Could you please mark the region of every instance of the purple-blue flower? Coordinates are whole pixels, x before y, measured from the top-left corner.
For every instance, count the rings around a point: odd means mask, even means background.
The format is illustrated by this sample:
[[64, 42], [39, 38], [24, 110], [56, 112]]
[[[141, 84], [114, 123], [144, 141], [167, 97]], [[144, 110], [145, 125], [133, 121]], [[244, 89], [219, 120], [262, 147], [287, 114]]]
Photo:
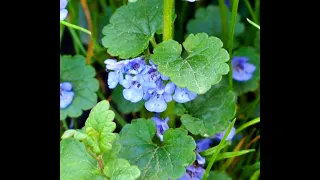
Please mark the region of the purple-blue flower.
[[[232, 128], [226, 139], [227, 141], [232, 140], [236, 133], [236, 130], [233, 126]], [[226, 130], [222, 132], [215, 135], [214, 136], [213, 138], [220, 140], [222, 140], [222, 139], [226, 132]]]
[[134, 103], [139, 101], [143, 99], [146, 101], [145, 104], [146, 109], [151, 112], [155, 112], [159, 113], [165, 111], [167, 107], [167, 103], [173, 100], [173, 99], [178, 102], [181, 103], [187, 102], [193, 100], [197, 95], [185, 88], [179, 88], [173, 83], [167, 81], [171, 78], [165, 76], [158, 71], [157, 65], [152, 62], [152, 60], [149, 60], [149, 65], [146, 64], [143, 57], [138, 57], [133, 59], [118, 61], [114, 59], [109, 59], [105, 60], [106, 68], [109, 72], [108, 77], [108, 85], [110, 89], [114, 88], [119, 84], [124, 87], [123, 94], [124, 98]]
[[253, 74], [253, 73], [256, 69], [255, 65], [248, 63], [248, 60], [250, 60], [246, 57], [240, 57], [235, 56], [232, 60], [232, 71], [233, 79], [237, 80], [238, 81], [247, 81], [252, 78]]
[[124, 72], [130, 74], [134, 74], [134, 75], [138, 74], [143, 70], [144, 70], [146, 64], [145, 63], [143, 58], [142, 57], [138, 57], [136, 58], [135, 58], [129, 61], [124, 67]]
[[165, 111], [167, 107], [167, 104], [162, 94], [158, 94], [155, 92], [154, 91], [151, 95], [151, 96], [148, 101], [145, 102], [145, 107], [148, 111], [152, 112], [156, 112], [159, 113]]
[[210, 148], [212, 143], [212, 139], [208, 138], [203, 139], [197, 140], [196, 139], [197, 151], [200, 152], [204, 151]]
[[62, 109], [68, 107], [72, 102], [74, 96], [74, 92], [72, 90], [72, 84], [68, 82], [62, 82], [64, 83], [60, 83], [60, 108]]
[[66, 7], [68, 3], [68, 1], [66, 0], [60, 0], [60, 20], [64, 20], [67, 16], [68, 12], [66, 8]]
[[230, 0], [225, 0], [225, 2], [226, 6], [230, 8], [231, 7]]
[[196, 158], [197, 164], [202, 165], [206, 164], [205, 163], [205, 158], [203, 158], [197, 151], [196, 154]]
[[169, 117], [165, 118], [166, 119], [161, 119], [159, 118], [159, 114], [155, 115], [158, 117], [154, 117], [150, 118], [154, 121], [156, 127], [157, 133], [156, 133], [160, 140], [161, 141], [163, 142], [163, 135], [165, 131], [169, 129], [169, 127], [167, 123], [169, 121]]
[[186, 173], [180, 178], [177, 180], [202, 180], [203, 174], [204, 176], [205, 169], [201, 166], [189, 165], [191, 166], [186, 167]]
[[175, 94], [174, 92], [173, 98], [176, 102], [180, 103], [184, 103], [192, 100], [198, 95], [195, 93], [190, 91], [186, 88], [182, 88], [176, 87], [175, 90]]

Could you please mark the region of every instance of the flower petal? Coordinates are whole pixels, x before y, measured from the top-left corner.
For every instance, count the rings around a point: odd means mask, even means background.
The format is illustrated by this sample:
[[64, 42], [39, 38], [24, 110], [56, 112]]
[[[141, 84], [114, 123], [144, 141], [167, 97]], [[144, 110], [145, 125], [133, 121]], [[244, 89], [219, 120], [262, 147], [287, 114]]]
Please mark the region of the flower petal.
[[67, 16], [68, 12], [66, 9], [62, 9], [61, 11], [60, 9], [60, 20], [64, 20]]

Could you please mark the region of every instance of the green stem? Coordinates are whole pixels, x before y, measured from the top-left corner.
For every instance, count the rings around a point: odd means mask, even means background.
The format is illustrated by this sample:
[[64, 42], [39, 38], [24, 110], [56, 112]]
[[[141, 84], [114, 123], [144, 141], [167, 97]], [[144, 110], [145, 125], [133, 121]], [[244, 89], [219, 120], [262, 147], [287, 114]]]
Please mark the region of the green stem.
[[260, 30], [260, 26], [257, 24], [251, 21], [250, 19], [246, 18], [246, 19], [249, 23], [255, 27]]
[[79, 26], [75, 25], [65, 21], [61, 20], [60, 19], [60, 23], [68, 27], [79, 30], [90, 35], [91, 37], [91, 32], [88, 30]]
[[114, 13], [116, 9], [116, 6], [114, 0], [109, 0], [109, 2], [111, 9], [112, 13]]
[[104, 12], [107, 8], [107, 5], [105, 0], [99, 0], [99, 2], [101, 6], [103, 9]]
[[126, 5], [126, 0], [123, 0], [123, 5]]
[[153, 48], [155, 48], [157, 44], [154, 36], [150, 39], [150, 43], [151, 42]]
[[99, 154], [97, 161], [98, 159], [98, 164], [102, 173], [103, 174], [104, 174], [103, 169], [104, 171], [104, 164], [102, 158], [101, 154], [100, 156]]
[[164, 21], [163, 28], [163, 41], [167, 41], [168, 40], [173, 39], [173, 24], [174, 6], [174, 0], [164, 0], [163, 15], [163, 23]]
[[229, 88], [231, 91], [233, 86], [232, 69], [232, 56], [233, 44], [234, 34], [236, 23], [237, 15], [239, 0], [233, 0], [232, 7], [231, 21], [230, 25], [229, 38], [228, 44], [227, 44], [229, 48], [229, 53], [230, 57], [229, 64], [230, 71], [229, 72]]
[[65, 26], [64, 26], [60, 24], [60, 46], [61, 48], [62, 39]]
[[256, 118], [248, 122], [247, 122], [239, 127], [237, 128], [236, 133], [237, 134], [246, 128], [250, 126], [260, 122], [260, 117]]
[[174, 109], [175, 101], [172, 101], [167, 104], [167, 108], [165, 112], [164, 110], [164, 116], [165, 118], [168, 117], [171, 119], [168, 122], [168, 126], [172, 128], [175, 128], [175, 118]]
[[66, 129], [64, 130], [68, 130], [69, 129], [65, 118], [63, 121], [62, 119], [63, 127]]
[[189, 2], [185, 1], [181, 2], [183, 3], [181, 12], [181, 16], [180, 16], [181, 18], [179, 20], [179, 28], [180, 42], [183, 42], [184, 36], [184, 26], [185, 16], [185, 12], [187, 12], [187, 10]]
[[140, 111], [140, 118], [146, 118], [147, 120], [146, 115], [146, 110], [143, 106], [142, 109]]
[[255, 23], [259, 22], [257, 20], [256, 14], [255, 14], [249, 1], [250, 0], [244, 0], [245, 3]]
[[76, 118], [72, 118], [73, 123], [74, 125], [74, 129], [78, 129], [78, 123]]
[[[173, 39], [173, 24], [174, 6], [174, 0], [164, 0], [163, 19], [164, 24], [163, 25], [163, 41], [167, 41], [168, 40]], [[168, 105], [166, 111], [163, 113], [165, 117], [169, 117], [170, 119], [168, 123], [169, 127], [175, 127], [174, 105], [174, 101], [172, 101], [168, 103]]]
[[260, 0], [255, 0], [255, 6], [254, 10], [257, 18], [257, 23], [259, 24], [260, 10]]
[[236, 117], [229, 126], [228, 129], [227, 129], [225, 134], [219, 144], [216, 150], [212, 156], [208, 165], [204, 174], [203, 179], [204, 180], [206, 180], [213, 164], [218, 156], [218, 155], [222, 148], [224, 143], [225, 143], [226, 139], [235, 123], [236, 119]]
[[[115, 114], [115, 118], [117, 123], [122, 127], [126, 124], [127, 124], [127, 123], [115, 109], [110, 105], [110, 110], [112, 110]], [[106, 99], [100, 89], [97, 93], [98, 97], [102, 100], [106, 100]]]
[[228, 30], [228, 26], [227, 7], [225, 3], [225, 0], [218, 0], [219, 8], [221, 19], [222, 27], [221, 25], [222, 29], [221, 28], [222, 35], [222, 40], [227, 46]]
[[74, 30], [75, 29], [69, 28], [68, 29], [69, 31], [75, 44], [75, 46], [79, 47], [82, 54], [85, 56], [87, 55], [87, 53], [80, 40], [78, 36]]

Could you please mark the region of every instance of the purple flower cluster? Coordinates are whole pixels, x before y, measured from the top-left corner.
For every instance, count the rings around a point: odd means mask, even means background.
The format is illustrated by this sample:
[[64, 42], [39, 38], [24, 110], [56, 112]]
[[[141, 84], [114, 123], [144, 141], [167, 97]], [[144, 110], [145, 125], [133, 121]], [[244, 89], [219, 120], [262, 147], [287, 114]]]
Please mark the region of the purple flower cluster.
[[238, 57], [234, 56], [232, 60], [232, 71], [233, 79], [237, 80], [238, 81], [247, 81], [252, 78], [253, 74], [253, 73], [256, 69], [256, 67], [252, 64], [247, 62], [249, 59], [246, 57]]
[[64, 20], [67, 16], [68, 12], [66, 9], [66, 7], [68, 3], [68, 1], [66, 0], [60, 0], [60, 20]]
[[157, 132], [156, 134], [160, 140], [161, 141], [163, 142], [163, 135], [165, 131], [169, 129], [169, 127], [167, 123], [169, 121], [169, 117], [165, 118], [166, 119], [161, 119], [160, 120], [159, 115], [157, 112], [156, 117], [154, 117], [150, 118], [154, 121], [156, 128]]
[[74, 92], [72, 90], [72, 84], [68, 82], [62, 82], [64, 83], [60, 83], [60, 108], [62, 109], [68, 107], [72, 102], [74, 96]]
[[123, 94], [125, 99], [135, 103], [143, 99], [146, 100], [145, 107], [148, 111], [157, 113], [165, 111], [167, 107], [167, 103], [173, 100], [179, 103], [184, 103], [193, 100], [197, 94], [190, 91], [186, 88], [178, 88], [175, 84], [171, 82], [167, 82], [170, 78], [161, 74], [157, 69], [157, 67], [151, 60], [149, 61], [150, 65], [146, 64], [143, 57], [138, 57], [133, 59], [127, 60], [123, 60], [118, 62], [113, 59], [107, 59], [105, 62], [107, 71], [110, 71], [108, 75], [108, 85], [111, 90], [116, 87], [118, 83], [124, 87]]

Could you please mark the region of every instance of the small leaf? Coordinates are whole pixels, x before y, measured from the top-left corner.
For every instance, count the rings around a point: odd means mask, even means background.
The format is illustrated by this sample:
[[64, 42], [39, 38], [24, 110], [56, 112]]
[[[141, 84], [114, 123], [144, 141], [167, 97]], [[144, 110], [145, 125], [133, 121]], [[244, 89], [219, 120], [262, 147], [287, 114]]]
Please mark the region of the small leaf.
[[154, 54], [150, 57], [154, 63], [158, 65], [158, 70], [163, 74], [171, 78], [171, 81], [180, 87], [186, 87], [190, 90], [198, 94], [203, 94], [209, 90], [212, 85], [219, 83], [223, 75], [227, 74], [229, 70], [229, 66], [225, 63], [229, 60], [229, 55], [226, 50], [222, 48], [222, 41], [215, 37], [208, 37], [208, 35], [204, 33], [200, 33], [195, 35], [191, 34], [187, 37], [183, 45], [188, 55], [185, 59], [181, 57], [182, 47], [179, 43], [173, 40], [166, 41], [159, 44], [154, 48]]
[[232, 180], [232, 178], [228, 176], [229, 175], [224, 172], [215, 171], [211, 171], [209, 174], [208, 178], [206, 179], [209, 180]]
[[116, 125], [113, 121], [115, 116], [114, 112], [110, 110], [108, 110], [110, 106], [108, 101], [106, 100], [102, 100], [104, 101], [99, 102], [91, 111], [88, 118], [87, 119], [85, 125], [87, 134], [94, 139], [99, 141], [99, 147], [102, 152], [106, 152], [110, 150], [111, 150], [112, 146], [111, 143], [115, 140], [116, 136], [113, 132], [115, 130], [116, 126]]
[[119, 157], [126, 159], [132, 164], [137, 165], [141, 171], [139, 179], [165, 180], [179, 178], [185, 173], [185, 167], [194, 162], [195, 158], [194, 150], [196, 146], [194, 139], [190, 136], [187, 135], [187, 131], [181, 128], [171, 129], [164, 132], [164, 142], [160, 145], [156, 144], [151, 140], [155, 137], [156, 129], [155, 125], [152, 120], [138, 119], [134, 119], [131, 123], [124, 126], [120, 133], [120, 143], [122, 144], [122, 148], [119, 154]]
[[127, 160], [123, 159], [114, 159], [110, 161], [108, 161], [105, 165], [104, 172], [107, 177], [110, 177], [110, 180], [116, 180], [120, 179], [127, 180], [133, 180], [137, 179], [140, 175], [140, 171], [137, 166], [133, 165], [132, 167], [130, 164]]
[[176, 103], [174, 106], [174, 114], [178, 115], [176, 116], [181, 116], [186, 113], [186, 110], [184, 106], [182, 105], [184, 104]]
[[102, 157], [104, 164], [105, 164], [109, 161], [111, 161], [115, 159], [117, 159], [118, 154], [121, 149], [121, 144], [119, 142], [119, 138], [120, 138], [118, 134], [116, 133], [115, 132], [116, 138], [116, 140], [112, 142], [112, 147], [111, 151], [107, 152], [109, 153], [104, 153]]
[[224, 131], [227, 127], [230, 119], [232, 119], [236, 112], [236, 97], [234, 93], [230, 89], [229, 91], [228, 86], [222, 82], [212, 87], [209, 91], [203, 95], [198, 95], [193, 101], [183, 104], [189, 113], [190, 114], [185, 114], [181, 117], [181, 121], [188, 131], [195, 135], [201, 134], [201, 136], [208, 137], [220, 132]]
[[136, 57], [141, 53], [148, 47], [149, 41], [154, 35], [154, 33], [162, 33], [163, 19], [163, 1], [159, 0], [140, 0], [134, 3], [130, 3], [117, 9], [110, 19], [110, 24], [104, 27], [102, 32], [104, 35], [102, 42], [103, 46], [107, 48], [108, 53], [114, 56], [118, 56], [123, 59], [127, 58]]
[[145, 101], [142, 100], [136, 103], [133, 103], [127, 100], [123, 97], [123, 87], [121, 86], [117, 86], [112, 93], [113, 101], [114, 102], [116, 103], [118, 109], [121, 113], [128, 114], [133, 112], [137, 112], [141, 110], [143, 108]]
[[60, 143], [60, 180], [82, 179], [99, 180], [106, 180], [103, 176], [99, 174], [100, 172], [97, 165], [97, 161], [87, 153], [83, 144], [78, 141], [74, 139], [63, 139]]
[[79, 131], [75, 130], [71, 129], [73, 130], [69, 130], [65, 131], [61, 138], [61, 139], [65, 139], [68, 138], [73, 137], [78, 140], [81, 141], [83, 141], [87, 139], [87, 134], [83, 133]]
[[[213, 36], [220, 37], [220, 39], [222, 34], [221, 31], [221, 14], [218, 6], [217, 6], [210, 5], [205, 8], [198, 8], [195, 15], [195, 19], [190, 20], [187, 25], [187, 32], [188, 34], [193, 33], [195, 33], [194, 34], [203, 32], [208, 34], [209, 36]], [[237, 36], [241, 34], [244, 30], [244, 24], [240, 22], [241, 16], [238, 14], [237, 16], [235, 29], [234, 36]], [[227, 11], [228, 23], [228, 27], [230, 27], [231, 19], [231, 12], [228, 8]]]
[[241, 48], [237, 50], [234, 54], [234, 56], [244, 57], [248, 57], [249, 59], [247, 62], [252, 64], [256, 66], [256, 70], [253, 73], [253, 75], [251, 79], [247, 81], [241, 82], [234, 80], [233, 81], [233, 87], [238, 96], [248, 92], [250, 91], [254, 91], [259, 88], [260, 72], [260, 55], [258, 55], [252, 47], [241, 47]]
[[93, 77], [96, 75], [95, 70], [92, 66], [86, 65], [85, 58], [79, 55], [74, 56], [66, 55], [64, 56], [60, 56], [60, 82], [68, 82], [72, 84], [72, 89], [75, 94], [71, 104], [67, 107], [63, 109], [60, 109], [60, 120], [64, 120], [68, 116], [73, 118], [78, 117], [82, 114], [82, 110], [88, 110], [92, 108], [97, 102], [97, 96], [95, 92], [99, 89], [99, 85], [98, 80]]

